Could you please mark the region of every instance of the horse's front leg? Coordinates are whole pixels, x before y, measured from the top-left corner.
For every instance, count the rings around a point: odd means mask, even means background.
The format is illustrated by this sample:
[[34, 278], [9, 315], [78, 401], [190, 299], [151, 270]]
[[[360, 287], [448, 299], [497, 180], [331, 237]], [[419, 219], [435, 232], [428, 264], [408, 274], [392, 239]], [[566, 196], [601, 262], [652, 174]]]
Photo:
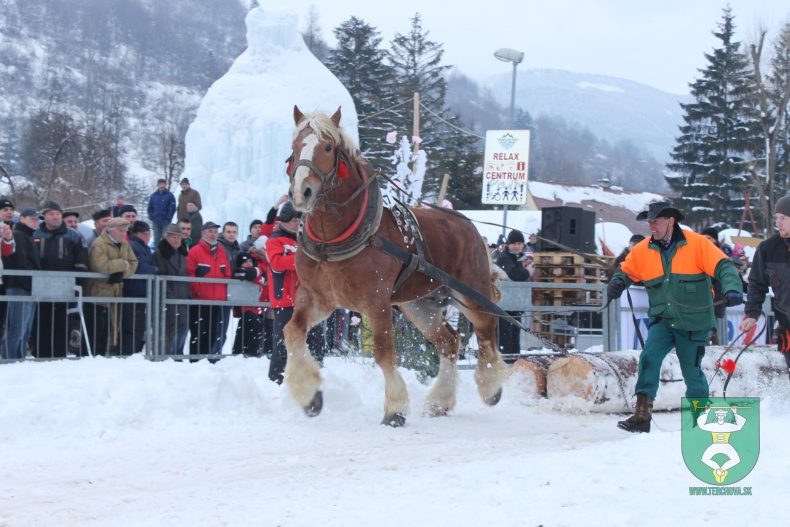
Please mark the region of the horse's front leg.
[[392, 313], [391, 306], [387, 304], [373, 309], [367, 313], [371, 326], [374, 344], [374, 357], [376, 362], [382, 370], [385, 382], [385, 395], [383, 424], [395, 427], [399, 427], [405, 424], [406, 416], [409, 412], [409, 400], [405, 383], [397, 369], [397, 360], [393, 336]]
[[323, 403], [322, 394], [320, 387], [322, 380], [319, 371], [319, 365], [311, 355], [307, 342], [307, 334], [310, 329], [328, 316], [331, 311], [324, 312], [316, 304], [311, 294], [305, 287], [301, 287], [297, 292], [292, 318], [284, 328], [284, 335], [287, 354], [287, 360], [285, 370], [285, 381], [294, 400], [301, 405], [308, 416], [316, 416], [321, 412]]

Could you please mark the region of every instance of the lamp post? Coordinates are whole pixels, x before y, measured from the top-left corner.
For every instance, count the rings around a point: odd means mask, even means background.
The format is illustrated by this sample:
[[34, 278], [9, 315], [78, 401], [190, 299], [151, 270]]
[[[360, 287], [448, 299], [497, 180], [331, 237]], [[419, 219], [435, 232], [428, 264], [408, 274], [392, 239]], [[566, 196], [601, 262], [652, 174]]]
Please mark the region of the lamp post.
[[[513, 65], [513, 69], [511, 89], [510, 114], [510, 125], [511, 131], [515, 126], [515, 98], [516, 78], [517, 66], [523, 61], [524, 53], [508, 48], [500, 48], [494, 53], [494, 57], [503, 62], [511, 62]], [[503, 236], [506, 235], [507, 209], [506, 203], [503, 207]]]

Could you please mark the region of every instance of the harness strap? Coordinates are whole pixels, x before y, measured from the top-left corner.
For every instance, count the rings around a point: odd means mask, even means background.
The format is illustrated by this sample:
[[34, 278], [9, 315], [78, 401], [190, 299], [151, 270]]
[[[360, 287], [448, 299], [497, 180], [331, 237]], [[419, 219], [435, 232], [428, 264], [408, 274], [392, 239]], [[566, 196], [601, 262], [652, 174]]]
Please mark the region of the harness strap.
[[[504, 319], [527, 333], [537, 336], [548, 347], [566, 356], [567, 350], [539, 336], [532, 330], [523, 325], [520, 321], [510, 315], [499, 306], [476, 290], [460, 281], [423, 259], [418, 258], [419, 262], [418, 270], [424, 274], [440, 282], [452, 290], [463, 295], [484, 308], [490, 313]], [[405, 264], [410, 264], [415, 256], [386, 239], [374, 234], [369, 241], [369, 245], [374, 248], [397, 259]]]
[[397, 278], [392, 291], [392, 296], [396, 295], [395, 294], [403, 284], [414, 272], [418, 267], [420, 259], [417, 255], [410, 253], [410, 257], [408, 262], [401, 270]]

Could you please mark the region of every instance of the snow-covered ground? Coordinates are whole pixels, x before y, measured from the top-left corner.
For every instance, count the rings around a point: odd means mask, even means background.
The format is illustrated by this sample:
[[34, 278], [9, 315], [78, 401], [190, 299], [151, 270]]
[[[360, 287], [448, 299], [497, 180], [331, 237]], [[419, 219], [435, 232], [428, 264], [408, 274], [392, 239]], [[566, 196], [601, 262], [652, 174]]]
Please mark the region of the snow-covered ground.
[[761, 401], [761, 453], [755, 469], [736, 485], [753, 488], [753, 496], [689, 496], [689, 487], [705, 486], [688, 471], [681, 456], [680, 414], [658, 412], [650, 435], [630, 435], [615, 428], [621, 416], [592, 413], [578, 400], [534, 400], [516, 377], [510, 379], [500, 405], [486, 408], [477, 395], [470, 370], [462, 370], [457, 409], [447, 418], [426, 418], [419, 412], [429, 390], [412, 371], [402, 370], [410, 392], [412, 413], [403, 429], [382, 426], [383, 382], [380, 370], [367, 359], [331, 357], [326, 359], [323, 414], [308, 419], [283, 388], [267, 380], [268, 359], [229, 358], [216, 363], [151, 363], [138, 356], [130, 358], [7, 364], [0, 366], [0, 482], [0, 526], [58, 525], [281, 526], [450, 526], [610, 526], [782, 525], [790, 511], [785, 489], [790, 458], [790, 387]]

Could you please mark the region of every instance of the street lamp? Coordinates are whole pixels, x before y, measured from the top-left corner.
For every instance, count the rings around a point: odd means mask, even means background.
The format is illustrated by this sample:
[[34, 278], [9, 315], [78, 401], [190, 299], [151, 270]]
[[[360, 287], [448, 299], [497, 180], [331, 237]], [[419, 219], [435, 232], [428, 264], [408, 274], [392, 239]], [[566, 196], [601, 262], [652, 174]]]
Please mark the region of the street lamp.
[[[515, 126], [515, 99], [516, 75], [517, 65], [523, 61], [524, 57], [524, 53], [508, 48], [500, 48], [494, 53], [494, 57], [503, 62], [512, 62], [513, 66], [512, 82], [511, 87], [510, 116], [510, 125], [511, 131]], [[506, 234], [507, 205], [503, 205], [503, 235]]]

